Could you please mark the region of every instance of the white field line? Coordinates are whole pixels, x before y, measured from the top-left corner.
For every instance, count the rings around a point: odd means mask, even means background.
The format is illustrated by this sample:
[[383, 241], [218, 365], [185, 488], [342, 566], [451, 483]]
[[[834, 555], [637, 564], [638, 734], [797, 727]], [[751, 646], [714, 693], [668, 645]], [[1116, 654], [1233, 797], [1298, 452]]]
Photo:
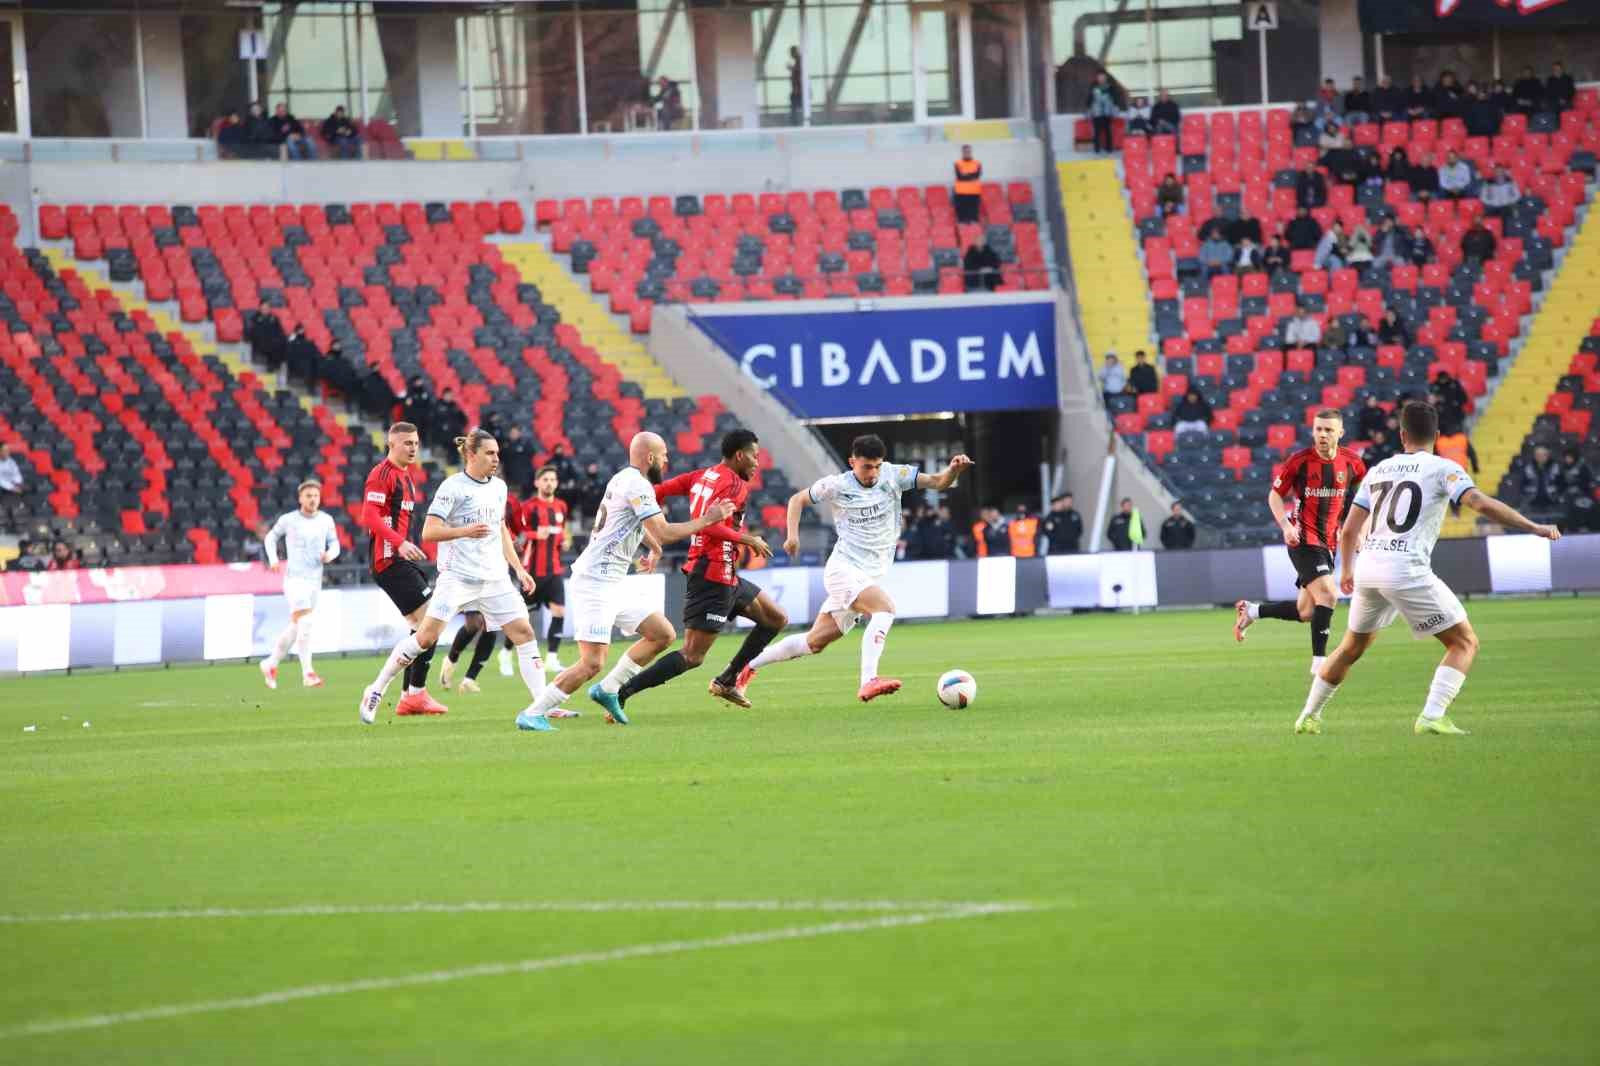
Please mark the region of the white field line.
[[435, 902], [422, 901], [368, 904], [305, 904], [255, 908], [224, 908], [220, 907], [68, 912], [53, 914], [0, 914], [0, 925], [160, 920], [185, 920], [421, 914], [528, 913], [728, 912], [940, 912], [999, 906], [989, 901], [823, 900], [621, 900], [573, 901], [551, 900]]
[[628, 960], [915, 926], [999, 914], [1026, 912], [1039, 909], [1036, 905], [1023, 903], [994, 903], [958, 906], [936, 911], [899, 913], [872, 918], [807, 925], [715, 937], [647, 943], [612, 949], [393, 976], [294, 987], [243, 997], [158, 1006], [123, 1012], [38, 1021], [0, 1031], [0, 1039], [57, 1034], [228, 1011], [256, 1009], [317, 998], [494, 977], [501, 977]]

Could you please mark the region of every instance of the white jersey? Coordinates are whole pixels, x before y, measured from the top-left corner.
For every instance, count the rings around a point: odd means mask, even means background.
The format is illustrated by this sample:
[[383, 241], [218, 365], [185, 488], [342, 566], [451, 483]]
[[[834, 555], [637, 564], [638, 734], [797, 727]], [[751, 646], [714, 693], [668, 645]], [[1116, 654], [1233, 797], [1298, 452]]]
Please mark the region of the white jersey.
[[607, 484], [602, 504], [587, 545], [570, 569], [573, 576], [605, 581], [619, 581], [628, 574], [643, 538], [643, 522], [662, 511], [656, 499], [654, 488], [644, 474], [631, 465], [617, 472]]
[[812, 504], [833, 503], [837, 541], [828, 560], [830, 566], [840, 563], [853, 567], [869, 577], [880, 577], [887, 572], [893, 560], [901, 528], [901, 494], [915, 487], [918, 471], [914, 466], [884, 463], [873, 487], [863, 486], [852, 470], [820, 479], [808, 490]]
[[1405, 589], [1432, 580], [1431, 555], [1443, 522], [1447, 504], [1457, 503], [1475, 484], [1458, 463], [1426, 451], [1392, 456], [1370, 468], [1355, 494], [1354, 505], [1370, 511], [1370, 524], [1356, 561], [1355, 578], [1358, 587]]
[[270, 566], [278, 563], [277, 541], [281, 536], [285, 541], [286, 577], [321, 582], [324, 564], [323, 556], [331, 552], [330, 560], [338, 555], [339, 545], [335, 524], [331, 515], [320, 510], [308, 518], [300, 509], [279, 516], [265, 539], [265, 554]]
[[483, 523], [491, 528], [490, 536], [480, 538], [461, 538], [440, 542], [438, 568], [441, 575], [448, 573], [467, 580], [488, 581], [507, 578], [508, 567], [502, 541], [507, 499], [507, 484], [496, 476], [480, 482], [463, 472], [452, 475], [441, 484], [426, 513], [442, 519], [448, 527], [457, 528]]

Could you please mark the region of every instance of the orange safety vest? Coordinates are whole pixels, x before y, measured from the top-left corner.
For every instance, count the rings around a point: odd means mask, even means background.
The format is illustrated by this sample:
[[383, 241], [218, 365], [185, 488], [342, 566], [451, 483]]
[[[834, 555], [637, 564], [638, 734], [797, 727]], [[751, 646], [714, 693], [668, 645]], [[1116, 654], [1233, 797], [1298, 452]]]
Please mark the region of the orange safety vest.
[[1008, 525], [1011, 555], [1016, 558], [1033, 558], [1036, 553], [1035, 538], [1038, 520], [1031, 517], [1026, 518], [1015, 518]]
[[957, 179], [954, 184], [954, 194], [976, 196], [981, 195], [981, 185], [980, 181], [982, 170], [981, 164], [976, 160], [958, 160], [955, 164]]
[[1468, 450], [1468, 437], [1464, 432], [1450, 435], [1442, 435], [1436, 439], [1435, 452], [1439, 457], [1449, 459], [1455, 462], [1465, 470], [1468, 466], [1469, 461]]
[[974, 523], [971, 530], [975, 545], [976, 557], [981, 558], [988, 558], [988, 549], [985, 537], [986, 523], [980, 520]]

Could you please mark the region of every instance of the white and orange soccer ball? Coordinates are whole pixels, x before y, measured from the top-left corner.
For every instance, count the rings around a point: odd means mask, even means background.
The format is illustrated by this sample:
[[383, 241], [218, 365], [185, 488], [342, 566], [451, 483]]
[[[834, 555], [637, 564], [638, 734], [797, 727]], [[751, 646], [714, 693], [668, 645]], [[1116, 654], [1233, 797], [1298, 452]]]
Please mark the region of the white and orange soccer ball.
[[956, 668], [944, 673], [938, 680], [936, 692], [938, 699], [947, 707], [953, 709], [963, 709], [970, 706], [975, 700], [977, 693], [976, 681], [970, 673]]

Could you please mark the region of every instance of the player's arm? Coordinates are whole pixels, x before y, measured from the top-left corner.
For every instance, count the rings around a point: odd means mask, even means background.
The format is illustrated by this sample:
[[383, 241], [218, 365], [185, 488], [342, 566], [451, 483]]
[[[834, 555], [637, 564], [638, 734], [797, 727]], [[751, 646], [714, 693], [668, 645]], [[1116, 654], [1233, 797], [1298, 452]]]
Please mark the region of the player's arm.
[[699, 475], [700, 471], [689, 471], [662, 482], [654, 486], [654, 491], [657, 502], [661, 503], [671, 497], [688, 495], [695, 481]]
[[386, 494], [369, 483], [366, 493], [360, 518], [362, 528], [380, 540], [395, 547], [400, 557], [413, 562], [422, 561], [427, 557], [422, 550], [409, 542], [385, 520], [383, 506], [387, 499]]
[[1285, 495], [1293, 492], [1298, 473], [1298, 466], [1292, 459], [1278, 473], [1269, 489], [1268, 505], [1275, 522], [1282, 532], [1285, 544], [1290, 547], [1296, 547], [1300, 541], [1300, 532], [1297, 524], [1289, 518], [1285, 501]]
[[658, 547], [683, 540], [711, 526], [724, 521], [733, 514], [733, 504], [724, 500], [712, 503], [700, 517], [687, 522], [668, 522], [659, 511], [643, 520], [642, 525], [647, 537], [654, 537]]
[[735, 528], [729, 522], [725, 521], [708, 526], [700, 534], [711, 540], [732, 542], [752, 549], [765, 558], [770, 558], [773, 553], [771, 549], [760, 536]]
[[919, 489], [932, 489], [936, 491], [945, 491], [954, 486], [963, 472], [974, 463], [966, 454], [958, 454], [952, 458], [946, 468], [938, 474], [919, 473], [916, 478], [915, 487]]
[[264, 552], [269, 569], [276, 570], [280, 567], [280, 561], [277, 551], [277, 542], [281, 533], [282, 519], [280, 518], [267, 533], [264, 539]]
[[662, 555], [663, 547], [659, 540], [653, 535], [648, 528], [642, 528], [642, 538], [646, 553], [637, 560], [637, 570], [641, 573], [649, 573], [653, 572]]
[[1346, 595], [1354, 592], [1354, 565], [1369, 513], [1367, 504], [1357, 501], [1352, 501], [1347, 511], [1340, 533], [1338, 554], [1341, 568], [1340, 587]]
[[519, 585], [525, 594], [531, 594], [535, 585], [534, 580], [523, 565], [510, 528], [508, 524], [502, 523], [501, 528], [502, 551], [507, 564], [516, 576]]
[[322, 555], [322, 562], [326, 564], [331, 563], [339, 557], [341, 549], [334, 525], [330, 518], [325, 535], [324, 551]]
[[792, 558], [798, 554], [800, 520], [804, 507], [810, 504], [822, 502], [814, 499], [813, 488], [801, 489], [792, 495], [787, 503], [785, 540], [783, 547], [786, 554]]
[[1471, 488], [1461, 498], [1459, 502], [1494, 522], [1506, 527], [1554, 541], [1562, 535], [1556, 526], [1538, 524], [1527, 518], [1514, 508], [1497, 499], [1482, 492], [1476, 488]]

